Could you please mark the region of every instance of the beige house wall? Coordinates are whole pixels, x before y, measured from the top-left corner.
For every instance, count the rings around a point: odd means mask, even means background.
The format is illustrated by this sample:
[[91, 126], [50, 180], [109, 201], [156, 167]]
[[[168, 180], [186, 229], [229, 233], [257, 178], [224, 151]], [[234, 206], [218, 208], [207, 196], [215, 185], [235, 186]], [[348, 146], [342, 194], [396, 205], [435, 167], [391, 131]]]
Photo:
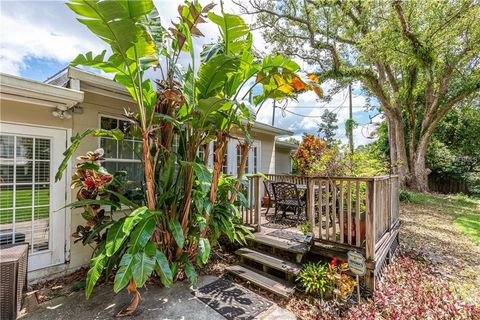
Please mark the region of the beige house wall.
[[278, 174], [291, 174], [292, 170], [291, 151], [292, 150], [282, 149], [277, 147], [275, 155], [275, 173]]

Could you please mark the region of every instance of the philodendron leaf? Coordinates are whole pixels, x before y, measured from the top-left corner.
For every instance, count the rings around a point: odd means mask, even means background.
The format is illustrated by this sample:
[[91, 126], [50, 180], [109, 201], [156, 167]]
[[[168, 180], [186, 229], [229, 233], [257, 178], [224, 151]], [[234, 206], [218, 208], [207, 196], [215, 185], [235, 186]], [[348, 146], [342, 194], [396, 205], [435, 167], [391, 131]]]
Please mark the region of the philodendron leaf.
[[155, 270], [158, 276], [160, 277], [161, 281], [166, 288], [171, 287], [173, 283], [173, 275], [168, 261], [166, 257], [161, 251], [157, 250], [156, 252], [155, 259], [156, 263], [155, 264]]
[[134, 255], [133, 255], [129, 253], [125, 253], [120, 262], [120, 266], [119, 269], [116, 274], [114, 282], [114, 292], [117, 293], [123, 289], [129, 282], [132, 276], [132, 268], [136, 261]]
[[87, 200], [83, 200], [75, 201], [65, 206], [58, 210], [60, 210], [69, 207], [74, 207], [72, 208], [78, 207], [82, 207], [88, 205], [113, 206], [112, 207], [118, 208], [121, 206], [117, 203], [109, 200], [103, 199], [85, 199]]
[[150, 276], [154, 268], [156, 260], [154, 256], [149, 256], [145, 251], [141, 251], [137, 253], [136, 252], [135, 257], [136, 262], [132, 268], [132, 273], [135, 284], [138, 287], [142, 287]]
[[129, 245], [131, 252], [135, 253], [144, 248], [152, 235], [155, 229], [156, 224], [154, 219], [148, 218], [138, 223], [131, 234]]
[[185, 263], [185, 273], [192, 284], [193, 285], [195, 285], [197, 283], [198, 277], [194, 267], [191, 261], [187, 260]]
[[108, 229], [107, 233], [107, 237], [105, 246], [106, 250], [106, 255], [109, 257], [113, 256], [121, 246], [125, 240], [129, 235], [123, 231], [123, 225], [126, 219], [122, 218], [122, 219], [116, 222]]
[[130, 215], [126, 217], [125, 222], [123, 225], [123, 231], [126, 233], [130, 233], [133, 228], [138, 223], [143, 219], [151, 216], [151, 214], [148, 210], [148, 208], [144, 206], [136, 209], [129, 214]]
[[209, 240], [206, 238], [200, 238], [198, 244], [199, 253], [201, 260], [204, 264], [208, 261], [211, 249]]
[[107, 260], [107, 255], [106, 257], [105, 251], [102, 251], [90, 261], [90, 268], [87, 274], [86, 281], [86, 288], [85, 295], [86, 293], [86, 297], [88, 300], [90, 296], [96, 283], [100, 277], [101, 275]]
[[184, 242], [184, 236], [183, 231], [180, 224], [178, 220], [172, 220], [168, 222], [168, 228], [172, 234], [178, 246], [178, 247], [183, 248]]

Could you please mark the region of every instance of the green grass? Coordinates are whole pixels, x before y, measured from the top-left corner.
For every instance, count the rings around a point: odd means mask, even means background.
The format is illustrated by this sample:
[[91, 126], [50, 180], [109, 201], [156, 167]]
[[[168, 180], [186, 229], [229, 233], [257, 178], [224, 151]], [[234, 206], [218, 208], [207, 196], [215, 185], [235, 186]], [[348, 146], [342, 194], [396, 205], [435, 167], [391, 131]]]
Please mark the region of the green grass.
[[453, 223], [456, 228], [472, 240], [475, 244], [480, 245], [480, 198], [467, 196], [463, 194], [447, 195], [443, 195], [423, 193], [419, 193], [407, 191], [402, 191], [403, 193], [407, 193], [407, 202], [424, 205], [440, 207], [455, 218]]
[[454, 226], [460, 231], [464, 234], [468, 236], [475, 244], [480, 245], [480, 215], [464, 215], [457, 217], [454, 221]]
[[[18, 222], [31, 220], [32, 214], [32, 189], [17, 189], [16, 194], [16, 203], [15, 220]], [[11, 223], [13, 219], [13, 209], [6, 209], [13, 207], [14, 202], [13, 195], [13, 190], [0, 190], [0, 215], [0, 224], [4, 224]], [[49, 189], [37, 189], [35, 192], [35, 206], [49, 205]], [[49, 213], [49, 206], [45, 207], [41, 207], [35, 208], [35, 218], [38, 219], [48, 217]]]

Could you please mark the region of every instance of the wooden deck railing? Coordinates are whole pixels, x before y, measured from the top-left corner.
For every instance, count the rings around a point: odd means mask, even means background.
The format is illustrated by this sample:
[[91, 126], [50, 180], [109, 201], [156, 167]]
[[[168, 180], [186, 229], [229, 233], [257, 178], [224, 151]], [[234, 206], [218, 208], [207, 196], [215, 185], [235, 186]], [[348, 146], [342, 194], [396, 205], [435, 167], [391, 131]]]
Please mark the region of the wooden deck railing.
[[243, 224], [246, 226], [254, 228], [255, 231], [260, 231], [261, 207], [261, 195], [262, 197], [261, 189], [262, 177], [259, 175], [255, 175], [253, 176], [248, 176], [248, 183], [244, 190], [248, 203], [246, 207], [243, 206], [239, 208], [240, 212], [242, 216]]
[[277, 182], [290, 182], [299, 185], [306, 185], [306, 206], [307, 217], [317, 242], [324, 245], [345, 250], [354, 250], [359, 251], [365, 255], [370, 274], [366, 278], [369, 286], [374, 287], [374, 278], [383, 264], [393, 242], [398, 237], [399, 219], [399, 181], [396, 175], [372, 177], [315, 177], [267, 174], [268, 179]]

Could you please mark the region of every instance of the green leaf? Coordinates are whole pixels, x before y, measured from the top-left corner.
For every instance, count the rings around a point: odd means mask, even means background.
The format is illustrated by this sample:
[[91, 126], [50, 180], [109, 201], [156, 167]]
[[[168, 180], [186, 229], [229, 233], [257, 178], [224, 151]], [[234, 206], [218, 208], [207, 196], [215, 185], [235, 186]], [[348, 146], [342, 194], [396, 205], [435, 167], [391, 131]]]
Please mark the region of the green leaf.
[[131, 231], [135, 226], [137, 224], [142, 220], [146, 218], [148, 218], [152, 216], [152, 214], [145, 205], [142, 207], [138, 208], [133, 211], [127, 216], [123, 225], [123, 231], [126, 233], [130, 233]]
[[192, 284], [193, 285], [195, 285], [197, 282], [198, 278], [195, 268], [191, 262], [192, 261], [187, 260], [185, 263], [185, 273], [188, 278]]
[[243, 19], [240, 16], [232, 14], [223, 14], [223, 16], [218, 15], [212, 12], [207, 15], [209, 19], [220, 27], [222, 37], [224, 41], [224, 45], [225, 53], [229, 55], [233, 55], [241, 53], [246, 50], [250, 50], [251, 46], [251, 37], [249, 37], [250, 29]]
[[197, 176], [198, 181], [200, 184], [200, 188], [202, 192], [206, 192], [211, 189], [210, 188], [211, 184], [212, 174], [207, 166], [204, 165], [199, 163], [193, 163], [193, 168], [196, 178]]
[[114, 292], [117, 293], [123, 289], [129, 282], [132, 276], [132, 268], [133, 266], [136, 262], [135, 258], [132, 254], [128, 253], [125, 253], [120, 262], [120, 266], [115, 276], [114, 283]]
[[155, 266], [155, 270], [157, 274], [160, 278], [164, 286], [168, 288], [172, 286], [173, 282], [173, 275], [168, 261], [166, 257], [161, 251], [157, 250], [156, 252], [155, 259], [156, 263]]
[[81, 17], [77, 20], [86, 26], [101, 39], [111, 45], [117, 52], [124, 53], [134, 44], [136, 37], [136, 29], [135, 21], [131, 18], [127, 8], [123, 6], [120, 1], [99, 1], [77, 0], [72, 0], [66, 5]]
[[124, 140], [124, 136], [122, 131], [118, 129], [109, 130], [89, 128], [83, 132], [77, 134], [71, 138], [72, 143], [69, 147], [63, 154], [65, 157], [60, 165], [55, 177], [55, 181], [58, 182], [62, 177], [64, 172], [68, 166], [70, 159], [78, 148], [81, 142], [85, 137], [89, 135], [98, 136], [108, 136], [118, 141]]
[[86, 293], [86, 298], [89, 299], [95, 285], [100, 277], [105, 266], [107, 259], [107, 257], [104, 250], [97, 255], [93, 258], [91, 259], [90, 264], [90, 268], [87, 274], [86, 281], [86, 288], [85, 295]]
[[123, 218], [116, 222], [108, 229], [105, 247], [107, 256], [110, 257], [115, 254], [122, 245], [126, 238], [127, 238], [128, 234], [123, 231], [123, 225], [125, 221], [125, 218]]
[[104, 191], [113, 195], [119, 199], [120, 203], [133, 209], [138, 207], [138, 205], [120, 193], [112, 190], [106, 189], [104, 189]]
[[227, 80], [229, 75], [233, 72], [235, 72], [240, 64], [240, 60], [237, 58], [233, 58], [222, 54], [214, 57], [206, 63], [202, 64], [198, 72], [197, 87], [199, 91], [199, 99], [210, 97], [215, 92], [222, 87]]
[[198, 247], [201, 260], [204, 264], [208, 262], [209, 257], [211, 249], [209, 240], [206, 238], [200, 238], [198, 243]]
[[168, 223], [168, 228], [169, 230], [172, 234], [178, 246], [178, 247], [183, 248], [184, 242], [184, 236], [183, 231], [180, 224], [178, 220], [170, 220]]
[[88, 205], [92, 205], [111, 206], [116, 208], [120, 208], [120, 205], [116, 202], [104, 199], [86, 199], [88, 200], [83, 200], [75, 201], [69, 204], [68, 204], [60, 209], [59, 210], [69, 207], [82, 207]]
[[144, 251], [141, 251], [137, 253], [136, 252], [135, 257], [136, 262], [132, 268], [132, 273], [134, 281], [137, 287], [142, 287], [150, 276], [154, 268], [155, 264], [155, 257], [147, 255]]
[[131, 252], [135, 253], [144, 248], [147, 243], [151, 237], [155, 229], [156, 224], [154, 219], [148, 218], [138, 223], [131, 234], [129, 245]]
[[204, 45], [203, 48], [202, 52], [200, 54], [201, 62], [204, 63], [210, 60], [211, 58], [220, 53], [224, 53], [224, 48], [225, 50], [224, 44], [219, 42], [220, 43], [216, 43], [208, 44]]

